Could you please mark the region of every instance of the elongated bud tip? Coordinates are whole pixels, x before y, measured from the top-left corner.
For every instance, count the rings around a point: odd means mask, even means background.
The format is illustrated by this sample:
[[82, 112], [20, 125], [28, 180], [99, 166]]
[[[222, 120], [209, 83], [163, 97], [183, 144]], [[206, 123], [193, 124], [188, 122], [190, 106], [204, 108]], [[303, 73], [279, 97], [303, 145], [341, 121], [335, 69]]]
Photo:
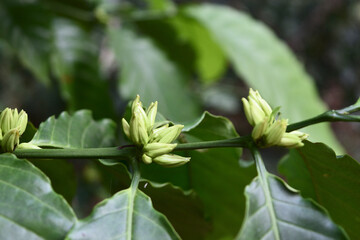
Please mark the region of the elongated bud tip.
[[242, 98], [243, 106], [245, 115], [247, 119], [250, 124], [250, 125], [254, 126], [255, 125], [254, 121], [252, 117], [250, 105], [247, 99], [246, 98]]
[[17, 129], [13, 129], [9, 131], [4, 135], [4, 136], [1, 142], [1, 147], [3, 152], [13, 152], [18, 144], [19, 144], [19, 136], [20, 138], [19, 130]]
[[143, 154], [142, 157], [142, 161], [146, 164], [151, 164], [152, 162], [152, 158], [148, 156], [145, 154]]
[[36, 145], [29, 143], [22, 143], [18, 145], [17, 149], [42, 149]]
[[165, 154], [163, 155], [162, 155], [153, 159], [153, 161], [160, 165], [167, 167], [175, 167], [183, 165], [190, 161], [190, 157], [183, 157], [178, 155], [170, 154]]
[[122, 124], [123, 130], [126, 136], [130, 139], [130, 126], [128, 122], [123, 118], [122, 119]]

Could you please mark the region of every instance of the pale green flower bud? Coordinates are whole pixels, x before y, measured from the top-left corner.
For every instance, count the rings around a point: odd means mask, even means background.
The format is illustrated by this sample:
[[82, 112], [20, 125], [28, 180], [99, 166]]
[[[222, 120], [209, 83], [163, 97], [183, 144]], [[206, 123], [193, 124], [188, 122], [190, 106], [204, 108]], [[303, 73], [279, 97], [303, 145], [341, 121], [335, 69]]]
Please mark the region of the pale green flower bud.
[[155, 103], [151, 103], [151, 104], [147, 110], [146, 115], [147, 115], [148, 123], [148, 132], [151, 132], [152, 128], [153, 129], [155, 122], [157, 111], [158, 102], [156, 100]]
[[262, 122], [265, 116], [265, 114], [264, 112], [257, 102], [251, 98], [250, 97], [249, 102], [251, 111], [251, 115], [255, 125]]
[[282, 137], [286, 130], [288, 120], [286, 119], [282, 119], [284, 120], [278, 120], [276, 121], [270, 126], [265, 134], [265, 143], [270, 146], [272, 145], [276, 145], [281, 142]]
[[128, 122], [123, 118], [122, 117], [122, 122], [123, 130], [126, 136], [130, 139], [131, 139], [130, 134], [130, 126]]
[[265, 117], [263, 121], [255, 126], [252, 131], [252, 137], [255, 141], [259, 139], [263, 136], [267, 129], [269, 124], [268, 117]]
[[145, 146], [144, 146], [143, 150], [148, 156], [153, 158], [170, 152], [178, 145], [176, 144], [157, 143], [150, 143]]
[[15, 128], [18, 127], [17, 122], [18, 122], [19, 114], [17, 108], [13, 109], [12, 108], [12, 113], [13, 117], [11, 125], [11, 128]]
[[15, 128], [8, 131], [7, 132], [4, 136], [1, 142], [1, 147], [3, 152], [13, 152], [16, 147], [19, 143], [19, 136], [20, 138], [19, 130]]
[[36, 145], [29, 143], [22, 143], [18, 145], [17, 148], [18, 149], [42, 149]]
[[254, 124], [255, 126], [254, 121], [252, 117], [250, 105], [247, 99], [246, 98], [242, 98], [243, 105], [244, 109], [245, 115], [247, 119], [250, 124], [250, 125], [254, 126]]
[[168, 128], [163, 130], [164, 131], [159, 132], [157, 140], [157, 142], [164, 143], [170, 143], [177, 139], [179, 135], [180, 135], [182, 130], [184, 126], [185, 125], [175, 125], [173, 126]]
[[140, 145], [144, 145], [148, 143], [149, 137], [147, 131], [146, 123], [147, 119], [146, 120], [146, 115], [142, 115], [143, 109], [138, 107], [133, 114], [132, 119], [133, 120], [130, 124], [130, 134], [135, 144]]
[[142, 106], [142, 104], [140, 100], [140, 96], [138, 94], [132, 104], [132, 114], [134, 112], [136, 107], [137, 107], [138, 103], [139, 104], [141, 108]]
[[10, 130], [12, 126], [13, 122], [13, 117], [12, 110], [10, 108], [6, 108], [1, 114], [0, 121], [1, 119], [0, 124], [1, 128], [4, 134]]
[[3, 138], [2, 131], [0, 127], [0, 142]]
[[152, 158], [148, 156], [145, 154], [143, 154], [142, 157], [142, 161], [146, 164], [151, 164], [152, 162]]
[[279, 144], [281, 146], [283, 146], [289, 148], [296, 148], [304, 146], [304, 145], [299, 137], [293, 134], [289, 133], [285, 133], [282, 138]]
[[301, 139], [301, 141], [306, 140], [309, 136], [310, 135], [299, 131], [293, 131], [288, 134], [290, 134], [294, 135]]
[[25, 132], [27, 125], [28, 121], [28, 117], [27, 113], [23, 110], [21, 110], [17, 118], [18, 118], [16, 125], [19, 129], [20, 135], [21, 135]]
[[140, 144], [139, 131], [139, 123], [138, 118], [140, 117], [136, 114], [133, 114], [130, 121], [130, 135], [131, 139], [134, 143], [138, 145]]
[[190, 161], [190, 157], [183, 157], [178, 155], [170, 154], [164, 154], [153, 159], [153, 161], [160, 165], [167, 167], [175, 167], [180, 166]]

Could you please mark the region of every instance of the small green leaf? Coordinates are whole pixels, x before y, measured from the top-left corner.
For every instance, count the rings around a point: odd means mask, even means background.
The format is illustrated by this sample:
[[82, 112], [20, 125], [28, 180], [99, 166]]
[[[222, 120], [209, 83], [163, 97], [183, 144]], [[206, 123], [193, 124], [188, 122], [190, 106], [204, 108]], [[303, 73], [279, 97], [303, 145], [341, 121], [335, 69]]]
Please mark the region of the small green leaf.
[[0, 235], [0, 239], [8, 240], [17, 239], [63, 239], [75, 223], [76, 218], [71, 208], [61, 196], [55, 193], [51, 187], [49, 179], [40, 171], [26, 160], [18, 159], [13, 154], [0, 154], [0, 224], [1, 228]]
[[65, 112], [61, 113], [57, 119], [53, 116], [49, 118], [44, 122], [40, 124], [38, 131], [30, 143], [43, 147], [68, 148], [85, 148], [106, 147], [115, 146], [115, 123], [110, 120], [106, 119], [99, 121], [95, 121], [92, 119], [91, 112], [87, 110], [76, 111], [72, 116]]
[[[323, 113], [327, 109], [319, 97], [317, 93], [312, 79], [305, 71], [303, 67], [285, 44], [280, 40], [263, 24], [253, 19], [246, 14], [224, 6], [206, 4], [208, 5], [203, 5], [187, 7], [184, 11], [191, 17], [199, 21], [211, 34], [213, 38], [219, 45], [234, 67], [237, 74], [251, 86], [259, 91], [266, 100], [274, 107], [281, 106], [281, 112], [285, 118], [289, 118], [290, 122], [300, 121]], [[304, 131], [310, 134], [310, 138], [318, 141], [320, 140], [332, 146], [338, 152], [344, 152], [341, 146], [335, 138], [328, 124], [323, 124], [306, 128]]]
[[159, 110], [167, 117], [175, 121], [184, 121], [192, 119], [198, 115], [198, 106], [194, 100], [185, 84], [186, 77], [175, 64], [168, 60], [166, 56], [149, 38], [138, 35], [133, 31], [125, 26], [119, 29], [115, 28], [110, 28], [108, 32], [111, 46], [114, 49], [117, 60], [121, 69], [121, 74], [119, 84], [119, 89], [122, 96], [127, 99], [133, 99], [138, 93], [145, 105], [149, 105], [153, 101], [159, 101]]
[[94, 239], [146, 239], [150, 240], [169, 239], [180, 239], [180, 238], [168, 221], [165, 216], [155, 210], [152, 205], [150, 198], [139, 190], [130, 188], [120, 192], [98, 204], [94, 209], [91, 215], [87, 218], [78, 222], [74, 228], [70, 232], [66, 239], [85, 239], [89, 240]]
[[352, 239], [357, 239], [359, 232], [357, 226], [360, 226], [360, 211], [359, 207], [360, 197], [360, 192], [357, 190], [360, 189], [360, 164], [355, 160], [347, 155], [337, 157], [332, 149], [321, 143], [313, 143], [306, 141], [304, 147], [290, 151], [290, 154], [283, 158], [279, 164], [279, 172], [284, 175], [288, 181], [290, 185], [300, 190], [302, 195], [307, 198], [311, 198], [326, 208], [335, 222], [343, 227]]
[[236, 239], [241, 239], [245, 240], [252, 239], [272, 239], [276, 240], [285, 239], [303, 240], [320, 239], [347, 239], [346, 235], [338, 226], [333, 223], [324, 209], [310, 200], [302, 198], [297, 191], [291, 188], [279, 178], [273, 175], [268, 173], [257, 149], [254, 153], [257, 167], [258, 175], [245, 190], [245, 194], [247, 199], [246, 206], [246, 216], [241, 230]]

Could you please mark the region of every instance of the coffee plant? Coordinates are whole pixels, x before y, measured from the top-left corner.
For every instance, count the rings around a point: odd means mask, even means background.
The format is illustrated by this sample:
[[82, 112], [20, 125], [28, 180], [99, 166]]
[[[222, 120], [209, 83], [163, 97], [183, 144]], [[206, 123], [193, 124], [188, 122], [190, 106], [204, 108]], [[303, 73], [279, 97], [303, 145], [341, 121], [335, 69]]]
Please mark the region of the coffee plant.
[[[80, 1], [4, 0], [0, 3], [0, 54], [1, 62], [18, 62], [29, 77], [47, 86], [57, 86], [60, 94], [67, 105], [67, 110], [40, 123], [38, 127], [33, 126], [31, 113], [2, 105], [0, 119], [0, 239], [243, 239], [247, 240], [268, 239], [359, 239], [360, 211], [358, 207], [360, 200], [360, 164], [350, 156], [344, 154], [344, 150], [331, 131], [329, 122], [360, 122], [360, 101], [341, 109], [327, 110], [317, 93], [311, 78], [286, 45], [265, 26], [243, 12], [224, 6], [212, 4], [177, 5], [169, 0], [126, 1], [86, 0]], [[222, 77], [235, 75], [251, 88], [248, 92], [232, 92], [237, 104], [233, 110], [242, 109], [242, 122], [232, 122], [227, 118], [202, 110], [207, 89], [218, 89]], [[93, 182], [100, 200], [74, 198], [77, 178]], [[270, 173], [265, 151], [270, 148], [287, 152], [279, 161], [277, 175]], [[233, 125], [249, 125], [252, 133], [240, 135]], [[85, 171], [75, 171], [69, 165], [69, 161], [85, 163]], [[91, 207], [89, 215], [83, 216], [81, 208], [85, 204]], [[253, 158], [246, 161], [242, 150], [248, 151]], [[221, 108], [226, 106], [218, 98], [214, 100]], [[17, 97], [23, 90], [19, 87]]]

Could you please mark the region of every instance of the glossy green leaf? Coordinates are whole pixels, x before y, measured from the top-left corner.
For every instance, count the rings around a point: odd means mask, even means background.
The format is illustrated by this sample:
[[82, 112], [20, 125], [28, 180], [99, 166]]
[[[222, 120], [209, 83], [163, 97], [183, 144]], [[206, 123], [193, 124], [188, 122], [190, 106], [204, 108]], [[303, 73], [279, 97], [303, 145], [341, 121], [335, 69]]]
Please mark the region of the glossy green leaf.
[[51, 40], [52, 36], [51, 27], [51, 16], [41, 3], [37, 1], [4, 0], [0, 2], [0, 37], [5, 39], [19, 57], [22, 62], [27, 68], [31, 70], [38, 79], [46, 83], [49, 81], [49, 55], [51, 47]]
[[[158, 184], [144, 180], [139, 183], [139, 189], [151, 198], [154, 208], [166, 216], [174, 227], [182, 239], [195, 239], [193, 240], [203, 239], [211, 229], [211, 222], [205, 219], [202, 203], [194, 192], [190, 190], [186, 191], [169, 183]], [[99, 163], [97, 167], [101, 175], [101, 181], [103, 186], [110, 194], [114, 194], [119, 191], [129, 187], [130, 183], [130, 174], [122, 163], [116, 165], [108, 166]], [[171, 168], [166, 169], [170, 170]]]
[[[290, 122], [294, 122], [318, 115], [324, 112], [326, 108], [320, 99], [317, 93], [311, 77], [307, 74], [302, 66], [286, 45], [273, 34], [266, 26], [250, 17], [246, 14], [224, 6], [213, 5], [192, 6], [185, 9], [188, 15], [199, 21], [203, 26], [209, 30], [215, 40], [220, 46], [233, 65], [237, 74], [243, 78], [249, 85], [258, 90], [267, 101], [274, 107], [281, 106], [281, 111], [284, 118], [289, 118]], [[344, 152], [332, 133], [328, 124], [323, 124], [306, 128], [305, 132], [310, 133], [310, 138], [314, 140], [320, 140], [330, 145], [339, 152]]]
[[18, 159], [13, 154], [0, 154], [0, 224], [1, 228], [0, 235], [0, 239], [8, 240], [19, 239], [63, 239], [77, 220], [71, 208], [61, 196], [55, 193], [51, 187], [49, 179], [40, 171], [26, 160]]
[[85, 148], [104, 147], [115, 146], [116, 139], [115, 136], [115, 123], [110, 120], [106, 119], [99, 121], [95, 121], [92, 119], [91, 112], [87, 110], [76, 111], [73, 115], [70, 115], [66, 112], [61, 113], [58, 118], [52, 117], [48, 118], [45, 122], [41, 123], [37, 133], [35, 135], [31, 142], [36, 145], [43, 147], [68, 148]]
[[152, 101], [159, 101], [159, 110], [167, 117], [175, 121], [184, 121], [195, 118], [198, 113], [198, 106], [193, 100], [188, 89], [185, 84], [185, 76], [172, 62], [168, 60], [165, 54], [148, 38], [138, 35], [126, 27], [119, 28], [110, 28], [108, 32], [109, 33], [110, 43], [115, 52], [117, 60], [121, 69], [121, 74], [119, 84], [119, 89], [122, 96], [127, 99], [134, 99], [138, 93], [146, 106]]
[[211, 222], [206, 220], [203, 210], [203, 206], [194, 191], [185, 191], [168, 183], [162, 184], [156, 184], [149, 182], [141, 182], [139, 188], [151, 198], [155, 209], [164, 214], [169, 220], [181, 237], [182, 239], [193, 240], [205, 239], [205, 236], [211, 231]]
[[254, 179], [251, 184], [247, 186], [245, 191], [246, 199], [246, 216], [241, 230], [236, 239], [272, 239], [276, 240], [285, 239], [301, 240], [320, 239], [347, 239], [346, 235], [338, 226], [333, 223], [324, 209], [310, 200], [302, 198], [298, 192], [290, 187], [279, 178], [267, 172], [259, 154], [255, 154], [256, 162], [259, 176]]
[[[212, 149], [197, 151], [192, 151], [188, 153], [191, 158], [188, 168], [191, 187], [195, 190], [199, 197], [204, 202], [205, 213], [209, 216], [213, 223], [213, 231], [209, 238], [214, 239], [225, 237], [233, 238], [240, 227], [245, 211], [245, 199], [242, 191], [251, 181], [256, 175], [255, 169], [253, 163], [246, 167], [240, 166], [239, 161], [241, 153], [240, 149], [231, 148], [226, 149]], [[189, 142], [198, 141], [206, 141], [232, 138], [238, 136], [232, 124], [228, 119], [210, 114], [205, 112], [194, 124], [185, 126], [184, 130], [186, 138]], [[239, 189], [239, 191], [234, 191], [234, 189]]]
[[357, 239], [359, 235], [358, 227], [360, 224], [360, 211], [359, 207], [360, 199], [360, 164], [348, 155], [337, 157], [332, 149], [321, 143], [316, 143], [306, 142], [304, 147], [291, 151], [290, 154], [283, 158], [279, 164], [279, 170], [286, 178], [291, 186], [295, 187], [301, 191], [302, 196], [313, 199], [324, 207], [329, 211], [330, 215], [336, 223], [343, 227], [352, 239]]
[[79, 221], [69, 234], [66, 239], [85, 239], [89, 240], [94, 239], [143, 239], [145, 238], [150, 240], [169, 239], [180, 239], [180, 238], [168, 221], [165, 216], [155, 210], [152, 205], [150, 198], [139, 190], [129, 188], [118, 193], [109, 199], [107, 199], [97, 205], [90, 216], [83, 220]]
[[76, 178], [74, 167], [72, 164], [65, 160], [56, 159], [46, 160], [32, 159], [29, 161], [42, 171], [51, 181], [51, 185], [55, 192], [62, 195], [68, 202], [71, 205], [74, 195], [75, 197], [77, 179]]
[[99, 53], [99, 49], [90, 33], [85, 30], [84, 27], [76, 22], [66, 19], [58, 18], [53, 22], [54, 40], [54, 50], [52, 56], [52, 65], [59, 81], [63, 98], [68, 102], [70, 110], [87, 109], [91, 110], [96, 118], [103, 117], [114, 117], [113, 106], [109, 93], [109, 88], [106, 81], [103, 80], [100, 73], [98, 57]]

